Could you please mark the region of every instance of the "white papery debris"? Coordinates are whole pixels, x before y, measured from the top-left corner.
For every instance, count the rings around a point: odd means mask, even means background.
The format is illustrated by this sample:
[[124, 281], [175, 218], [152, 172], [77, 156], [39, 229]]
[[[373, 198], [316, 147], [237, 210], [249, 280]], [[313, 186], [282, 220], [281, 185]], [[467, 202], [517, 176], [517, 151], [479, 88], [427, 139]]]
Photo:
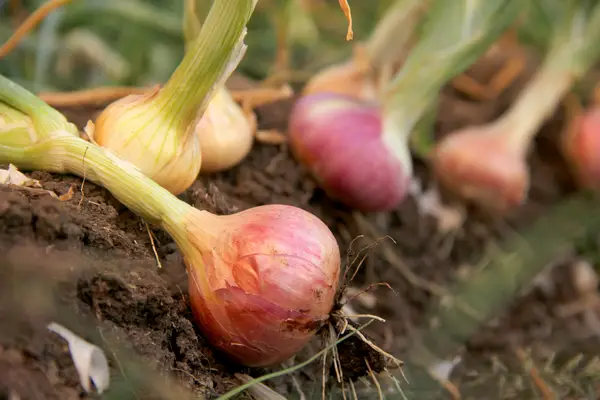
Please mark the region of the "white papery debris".
[[414, 177], [409, 184], [409, 192], [415, 200], [418, 210], [421, 215], [426, 215], [434, 217], [437, 221], [438, 231], [443, 234], [457, 230], [461, 228], [465, 222], [466, 216], [463, 210], [456, 208], [444, 205], [440, 198], [439, 192], [435, 186], [433, 186], [427, 190], [423, 190], [421, 182]]
[[[267, 386], [261, 383], [257, 383], [247, 389], [255, 399], [266, 400], [286, 400], [286, 398], [282, 396]], [[243, 384], [251, 382], [254, 379], [246, 374], [236, 373], [234, 377], [238, 378]]]
[[429, 371], [433, 376], [442, 381], [447, 381], [456, 365], [461, 362], [461, 358], [458, 356], [451, 361], [441, 361], [429, 367]]
[[577, 291], [579, 295], [586, 295], [592, 293], [597, 293], [597, 291], [600, 281], [598, 274], [592, 264], [588, 260], [580, 259], [574, 262], [571, 266], [571, 275], [574, 287]]
[[[39, 181], [28, 177], [17, 169], [13, 164], [9, 164], [9, 169], [0, 169], [0, 184], [13, 185], [37, 190], [43, 188]], [[68, 191], [59, 197], [55, 192], [49, 190], [45, 190], [46, 193], [53, 197], [62, 201], [68, 201], [72, 199], [74, 192], [73, 186], [72, 184]]]
[[70, 353], [80, 379], [81, 384], [85, 391], [89, 393], [92, 389], [89, 381], [93, 383], [98, 393], [102, 393], [108, 388], [110, 377], [108, 362], [103, 350], [81, 338], [66, 328], [56, 323], [51, 323], [46, 327], [60, 336], [68, 342]]
[[41, 184], [37, 180], [29, 178], [18, 170], [13, 164], [9, 164], [9, 169], [0, 169], [0, 184], [10, 184], [18, 186], [31, 187], [42, 188]]
[[358, 318], [354, 316], [358, 314], [356, 311], [349, 303], [345, 303], [342, 307], [341, 312], [351, 320], [355, 322], [358, 322]]

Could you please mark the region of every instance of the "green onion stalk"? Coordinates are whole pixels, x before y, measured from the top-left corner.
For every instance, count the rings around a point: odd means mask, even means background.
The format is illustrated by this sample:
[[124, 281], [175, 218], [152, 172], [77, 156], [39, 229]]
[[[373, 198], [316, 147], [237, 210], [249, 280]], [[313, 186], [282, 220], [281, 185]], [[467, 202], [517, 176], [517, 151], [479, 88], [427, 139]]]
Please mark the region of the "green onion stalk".
[[[551, 115], [575, 82], [583, 77], [596, 62], [600, 54], [600, 5], [586, 0], [576, 1], [540, 0], [534, 2], [523, 23], [547, 27], [549, 34], [544, 43], [545, 56], [538, 70], [508, 110], [498, 119], [484, 126], [468, 127], [450, 134], [437, 144], [433, 158], [433, 164], [436, 175], [441, 183], [467, 200], [494, 211], [505, 212], [526, 202], [529, 186], [529, 172], [526, 160], [531, 144], [543, 124]], [[580, 144], [587, 143], [583, 139]]]
[[[192, 128], [199, 141], [202, 162], [201, 167], [201, 173], [211, 173], [229, 169], [238, 164], [246, 157], [251, 150], [257, 125], [256, 116], [252, 111], [246, 112], [236, 103], [223, 81], [214, 86], [215, 93], [207, 107], [198, 110], [195, 128]], [[193, 48], [194, 41], [200, 33], [202, 25], [197, 14], [197, 0], [185, 0], [183, 27], [186, 50]]]
[[415, 37], [416, 29], [430, 6], [432, 0], [396, 0], [386, 11], [383, 17], [378, 23], [367, 41], [354, 46], [353, 55], [350, 60], [330, 66], [317, 73], [308, 81], [303, 89], [303, 95], [308, 95], [320, 93], [335, 93], [361, 100], [376, 100], [381, 86], [386, 82], [388, 77], [406, 55], [411, 44]]
[[301, 348], [328, 319], [334, 300], [340, 273], [340, 253], [334, 236], [324, 223], [315, 216], [296, 207], [281, 205], [270, 205], [252, 208], [228, 216], [219, 216], [199, 210], [180, 200], [145, 174], [142, 170], [107, 149], [82, 139], [64, 117], [26, 90], [4, 77], [0, 78], [0, 163], [11, 163], [24, 170], [42, 170], [58, 173], [72, 173], [105, 187], [123, 204], [150, 223], [158, 225], [171, 235], [183, 255], [189, 276], [188, 288], [193, 314], [205, 336], [214, 346], [239, 363], [250, 366], [266, 366], [286, 360]]
[[360, 100], [340, 93], [317, 93], [304, 96], [294, 105], [289, 122], [290, 145], [297, 159], [307, 167], [330, 196], [351, 207], [364, 211], [389, 211], [394, 209], [406, 198], [412, 175], [412, 160], [408, 141], [415, 130], [427, 131], [422, 122], [435, 104], [440, 91], [447, 82], [475, 62], [515, 20], [523, 8], [523, 2], [518, 0], [481, 1], [463, 0], [453, 2], [450, 8], [446, 0], [433, 0], [419, 30], [419, 37], [402, 66], [385, 86], [376, 102]]
[[165, 85], [143, 94], [133, 94], [112, 103], [96, 118], [94, 126], [88, 126], [88, 135], [98, 144], [109, 149], [122, 158], [134, 164], [150, 177], [174, 194], [179, 194], [189, 187], [196, 179], [202, 164], [200, 143], [193, 130], [215, 94], [239, 64], [246, 50], [244, 39], [247, 24], [253, 12], [257, 0], [221, 0], [214, 2], [200, 31], [189, 45], [185, 56]]

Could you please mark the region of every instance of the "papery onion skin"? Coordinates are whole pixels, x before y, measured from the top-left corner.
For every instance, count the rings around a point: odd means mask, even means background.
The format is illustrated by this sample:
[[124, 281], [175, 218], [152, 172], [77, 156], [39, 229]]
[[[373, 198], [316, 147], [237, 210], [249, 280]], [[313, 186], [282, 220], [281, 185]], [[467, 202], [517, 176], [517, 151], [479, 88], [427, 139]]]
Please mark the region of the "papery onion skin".
[[312, 214], [295, 207], [280, 205], [269, 205], [254, 208], [227, 216], [202, 216], [195, 221], [201, 225], [195, 225], [193, 218], [188, 224], [189, 237], [205, 238], [197, 245], [203, 249], [206, 278], [203, 282], [203, 271], [188, 262], [190, 299], [195, 318], [210, 342], [238, 363], [254, 367], [272, 365], [286, 360], [298, 351], [328, 319], [333, 304], [340, 272], [340, 254], [335, 238], [325, 224]]
[[467, 128], [444, 137], [436, 147], [433, 156], [433, 169], [439, 181], [446, 187], [463, 198], [493, 211], [503, 212], [523, 204], [527, 196], [529, 185], [529, 174], [526, 162], [521, 152], [511, 149], [509, 144], [502, 135], [497, 132], [486, 132], [478, 128]]
[[130, 162], [136, 166], [147, 176], [174, 194], [180, 194], [192, 185], [199, 173], [202, 161], [199, 141], [195, 134], [186, 135], [176, 131], [173, 121], [166, 121], [160, 108], [153, 100], [160, 89], [158, 88], [148, 93], [140, 95], [130, 95], [114, 102], [104, 109], [96, 120], [93, 135], [94, 141], [101, 146], [107, 148], [125, 160]]
[[563, 149], [577, 182], [581, 187], [591, 189], [596, 189], [600, 188], [600, 107], [594, 107], [580, 115], [576, 116], [572, 123], [571, 129], [564, 139]]
[[254, 133], [256, 126], [256, 121], [254, 115], [247, 116], [241, 108], [225, 89], [219, 89], [213, 98], [195, 128], [200, 142], [202, 161], [201, 173], [211, 173], [229, 169], [241, 162], [251, 150], [254, 138]]
[[383, 141], [381, 110], [372, 103], [361, 102], [345, 96], [325, 93], [303, 96], [295, 105], [290, 116], [288, 134], [292, 150], [297, 159], [310, 170], [327, 194], [351, 207], [364, 211], [386, 211], [394, 209], [406, 196], [410, 178], [410, 159], [402, 161]]

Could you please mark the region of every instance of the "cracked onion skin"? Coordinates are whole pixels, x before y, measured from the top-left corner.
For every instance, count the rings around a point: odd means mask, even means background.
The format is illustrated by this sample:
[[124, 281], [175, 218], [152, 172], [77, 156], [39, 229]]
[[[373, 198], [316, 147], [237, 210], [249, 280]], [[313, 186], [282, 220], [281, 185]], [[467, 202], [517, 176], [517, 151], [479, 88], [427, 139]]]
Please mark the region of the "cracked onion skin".
[[192, 236], [204, 238], [201, 245], [206, 276], [200, 269], [188, 264], [190, 298], [194, 315], [205, 335], [213, 345], [241, 364], [253, 367], [268, 366], [284, 361], [296, 353], [328, 319], [333, 306], [340, 272], [340, 252], [334, 236], [324, 223], [314, 215], [296, 207], [280, 205], [268, 205], [250, 209], [228, 216], [218, 216], [206, 213], [195, 222], [190, 223], [188, 229]]
[[288, 132], [291, 148], [298, 161], [306, 166], [329, 196], [353, 208], [363, 211], [387, 211], [396, 208], [406, 196], [409, 183], [412, 165], [408, 151], [402, 142], [403, 148], [393, 149], [385, 143], [382, 126], [381, 109], [373, 103], [360, 101], [346, 96], [330, 93], [321, 93], [304, 96], [296, 103], [290, 116]]
[[484, 131], [479, 127], [473, 127], [451, 133], [439, 142], [433, 154], [433, 170], [441, 184], [461, 197], [484, 208], [499, 212], [503, 212], [521, 205], [526, 199], [529, 187], [529, 173], [524, 154], [511, 147], [502, 131]]
[[572, 170], [574, 176], [580, 186], [587, 189], [600, 189], [600, 107], [596, 106], [575, 117], [570, 130], [565, 137], [563, 144], [563, 150]]

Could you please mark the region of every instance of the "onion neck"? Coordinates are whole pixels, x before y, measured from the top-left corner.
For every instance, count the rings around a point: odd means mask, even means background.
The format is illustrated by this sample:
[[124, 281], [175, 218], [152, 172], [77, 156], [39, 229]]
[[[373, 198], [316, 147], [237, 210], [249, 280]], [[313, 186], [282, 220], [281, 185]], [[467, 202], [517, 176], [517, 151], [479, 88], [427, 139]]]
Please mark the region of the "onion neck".
[[510, 108], [503, 116], [491, 125], [494, 131], [499, 135], [503, 135], [514, 150], [525, 154], [531, 142], [543, 124], [553, 113], [563, 97], [567, 94], [576, 79], [584, 73], [587, 68], [582, 68], [576, 55], [578, 48], [568, 41], [556, 45], [549, 53], [541, 66]]
[[385, 144], [398, 158], [406, 169], [407, 176], [412, 175], [412, 161], [408, 142], [411, 134], [419, 120], [424, 115], [431, 105], [431, 101], [436, 98], [440, 88], [444, 83], [440, 80], [436, 80], [432, 75], [432, 79], [419, 79], [419, 69], [406, 64], [405, 67], [390, 85], [384, 96], [382, 107], [382, 139]]
[[29, 116], [34, 123], [38, 132], [41, 136], [52, 134], [56, 132], [61, 131], [74, 136], [78, 136], [78, 129], [64, 117], [61, 113], [50, 107], [38, 97], [34, 96], [24, 88], [1, 75], [0, 76], [0, 101], [5, 103]]
[[405, 117], [401, 116], [386, 114], [382, 121], [382, 139], [385, 145], [398, 159], [402, 165], [404, 174], [408, 177], [412, 175], [412, 160], [409, 148], [408, 139], [408, 135], [401, 133], [408, 131], [405, 125], [400, 125], [407, 122]]
[[[0, 145], [0, 163], [11, 163], [24, 170], [41, 170], [58, 173], [72, 173], [106, 188], [120, 202], [130, 210], [144, 219], [165, 229], [173, 239], [181, 251], [189, 268], [194, 268], [194, 282], [201, 287], [206, 296], [212, 296], [204, 268], [203, 253], [210, 248], [212, 238], [209, 233], [204, 233], [203, 225], [216, 229], [221, 221], [215, 220], [219, 217], [208, 212], [199, 210], [180, 200], [142, 173], [137, 167], [119, 158], [108, 150], [77, 137], [67, 136], [56, 136], [26, 147], [18, 148]], [[198, 227], [193, 231], [190, 227]]]
[[483, 54], [487, 49], [514, 20], [521, 9], [520, 3], [516, 1], [494, 2], [474, 2], [462, 0], [449, 12], [444, 1], [433, 1], [429, 7], [427, 15], [422, 23], [419, 40], [411, 50], [404, 64], [388, 85], [382, 97], [384, 105], [384, 119], [390, 118], [393, 122], [388, 123], [395, 128], [387, 130], [385, 134], [393, 134], [393, 130], [406, 141], [418, 123], [435, 103], [442, 88], [451, 79], [465, 70]]
[[[113, 196], [130, 210], [151, 223], [159, 225], [169, 233], [182, 251], [188, 265], [195, 267], [199, 273], [204, 274], [201, 244], [206, 248], [209, 232], [200, 237], [202, 225], [206, 224], [214, 231], [218, 225], [218, 217], [205, 211], [201, 211], [178, 199], [168, 191], [148, 177], [132, 164], [119, 158], [109, 150], [86, 141], [77, 136], [61, 130], [53, 131], [39, 131], [40, 125], [34, 124], [39, 135], [17, 142], [0, 142], [0, 163], [11, 163], [24, 170], [41, 170], [58, 173], [72, 173], [104, 187], [111, 192]], [[21, 112], [29, 111], [32, 119], [38, 121], [43, 117], [47, 118], [49, 123], [57, 125], [66, 118], [43, 102], [39, 103], [36, 96], [25, 89], [0, 76], [0, 99]], [[196, 227], [196, 236], [189, 227]], [[206, 287], [206, 279], [201, 284]]]
[[384, 16], [377, 24], [366, 45], [366, 49], [373, 67], [378, 69], [388, 63], [392, 63], [406, 54], [408, 50], [408, 45], [413, 36], [415, 28], [420, 22], [422, 15], [426, 10], [429, 5], [429, 0], [396, 0], [385, 12]]
[[[445, 75], [437, 70], [428, 71], [427, 67], [420, 65], [419, 60], [415, 62], [408, 61], [383, 93], [383, 107], [382, 111], [384, 138], [388, 136], [395, 136], [406, 143], [416, 124], [429, 108], [438, 95], [441, 88], [445, 82]], [[385, 140], [393, 141], [391, 137]]]
[[582, 4], [572, 4], [568, 15], [561, 15], [553, 29], [554, 34], [550, 42], [550, 48], [541, 66], [510, 109], [498, 120], [492, 124], [494, 131], [501, 135], [505, 135], [506, 139], [514, 150], [524, 154], [543, 123], [550, 117], [563, 97], [567, 94], [575, 81], [585, 75], [598, 58], [597, 43], [600, 38], [600, 6], [596, 5], [591, 11]]
[[55, 136], [25, 147], [17, 148], [0, 144], [0, 163], [11, 163], [22, 169], [29, 170], [41, 170], [58, 173], [72, 173], [104, 187], [112, 193], [114, 197], [129, 209], [149, 222], [165, 227], [172, 227], [177, 225], [193, 207], [180, 200], [145, 175], [135, 166], [119, 158], [108, 150], [88, 142], [80, 138], [71, 136]]
[[197, 14], [197, 0], [184, 0], [183, 30], [184, 42], [184, 46], [186, 53], [192, 41], [199, 36], [201, 29], [201, 24], [199, 18]]
[[573, 75], [567, 71], [556, 71], [541, 71], [527, 87], [514, 105], [498, 121], [493, 124], [495, 131], [504, 136], [514, 150], [525, 154], [530, 144], [542, 125], [552, 114], [561, 100], [573, 84]]
[[198, 36], [191, 42], [182, 61], [169, 80], [153, 100], [167, 121], [178, 129], [183, 135], [193, 130], [188, 129], [194, 122], [197, 116], [202, 114], [208, 105], [216, 87], [220, 86], [237, 66], [245, 50], [243, 39], [246, 31], [245, 27], [253, 11], [257, 0], [221, 0], [215, 1]]

